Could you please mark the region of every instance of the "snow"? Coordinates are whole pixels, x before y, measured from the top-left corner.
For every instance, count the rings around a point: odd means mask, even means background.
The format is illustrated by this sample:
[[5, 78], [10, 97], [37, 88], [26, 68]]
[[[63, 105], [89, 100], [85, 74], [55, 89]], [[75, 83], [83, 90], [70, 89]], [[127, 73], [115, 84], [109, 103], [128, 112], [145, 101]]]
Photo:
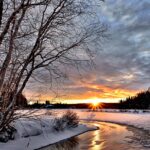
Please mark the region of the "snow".
[[[54, 119], [55, 115], [46, 115], [46, 114], [50, 114], [49, 112], [45, 114], [46, 111], [47, 110], [41, 110], [39, 111], [35, 111], [30, 118], [22, 118], [15, 121], [14, 125], [17, 130], [17, 132], [15, 135], [15, 140], [11, 140], [6, 143], [0, 143], [0, 149], [5, 150], [32, 150], [40, 148], [48, 145], [71, 137], [88, 131], [97, 129], [97, 127], [84, 125], [85, 124], [79, 124], [79, 126], [75, 128], [67, 129], [63, 130], [65, 131], [58, 132], [54, 131], [52, 127], [54, 122]], [[29, 111], [23, 111], [22, 114], [24, 114], [28, 112]], [[37, 117], [33, 117], [34, 116], [39, 116]], [[59, 112], [59, 114], [58, 117], [60, 114]], [[43, 114], [44, 112], [44, 116]]]
[[[35, 110], [31, 114], [31, 112], [27, 110], [22, 111], [18, 111], [19, 113], [32, 115], [32, 117], [31, 116], [27, 118], [22, 118], [16, 121], [15, 121], [14, 125], [17, 130], [17, 132], [15, 136], [15, 140], [11, 140], [6, 143], [0, 143], [0, 149], [5, 150], [31, 150], [40, 148], [57, 142], [71, 137], [88, 131], [96, 129], [96, 127], [91, 126], [83, 124], [80, 124], [77, 128], [69, 129], [65, 129], [64, 131], [58, 132], [54, 131], [52, 128], [54, 119], [56, 116], [59, 117], [64, 113], [67, 111], [65, 110], [46, 110], [42, 109], [44, 110], [38, 110], [40, 111]], [[99, 111], [95, 112], [87, 110], [72, 109], [72, 111], [76, 112], [81, 120], [96, 121], [102, 121], [116, 123], [127, 125], [129, 125], [146, 130], [150, 133], [150, 113], [142, 113], [145, 111], [141, 110], [138, 111], [132, 110], [125, 112], [121, 112], [118, 110], [104, 110], [101, 112]]]
[[147, 131], [150, 133], [150, 113], [141, 113], [144, 111], [140, 110], [137, 112], [139, 113], [134, 113], [134, 111], [126, 112], [122, 113], [124, 112], [115, 111], [115, 112], [110, 111], [112, 112], [90, 112], [86, 110], [76, 110], [76, 111], [80, 117], [80, 119], [87, 120], [102, 121], [106, 122], [117, 123], [127, 125], [133, 126]]

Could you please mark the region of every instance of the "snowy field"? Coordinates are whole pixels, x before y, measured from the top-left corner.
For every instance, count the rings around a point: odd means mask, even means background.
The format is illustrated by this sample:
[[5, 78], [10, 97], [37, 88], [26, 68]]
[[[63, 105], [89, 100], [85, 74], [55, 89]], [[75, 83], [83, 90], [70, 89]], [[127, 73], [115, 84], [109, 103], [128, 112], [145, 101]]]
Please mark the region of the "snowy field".
[[[95, 111], [91, 111], [86, 109], [81, 110], [79, 109], [72, 109], [72, 111], [76, 112], [81, 120], [97, 121], [101, 121], [115, 123], [126, 125], [128, 125], [145, 130], [149, 132], [150, 134], [150, 110], [121, 110], [124, 112], [120, 112], [120, 110], [116, 109], [104, 109]], [[66, 110], [57, 110], [58, 114], [60, 114]]]
[[[32, 113], [32, 117], [29, 118], [24, 118], [20, 119], [14, 123], [15, 128], [17, 129], [17, 133], [15, 135], [15, 140], [9, 141], [6, 143], [0, 143], [0, 150], [30, 150], [37, 149], [39, 148], [59, 141], [85, 132], [88, 131], [96, 129], [96, 127], [92, 126], [88, 126], [84, 124], [80, 124], [77, 128], [71, 129], [66, 129], [63, 131], [58, 132], [54, 131], [52, 127], [54, 122], [54, 118], [56, 117], [60, 117], [62, 114], [66, 112], [66, 110], [39, 110]], [[76, 112], [81, 120], [86, 120], [90, 121], [94, 120], [99, 121], [103, 121], [122, 124], [129, 125], [140, 128], [146, 130], [150, 133], [150, 113], [146, 112], [142, 110], [138, 111], [139, 112], [131, 110], [127, 112], [120, 112], [117, 110], [103, 110], [103, 112], [99, 111], [95, 112], [87, 110], [72, 109], [72, 111]], [[29, 113], [30, 115], [30, 112], [26, 110], [27, 111], [19, 111], [19, 113], [25, 114]]]
[[134, 111], [136, 110], [131, 110], [127, 112], [120, 112], [116, 110], [105, 110], [108, 112], [102, 111], [104, 112], [90, 112], [86, 110], [76, 110], [80, 118], [80, 119], [89, 120], [103, 121], [107, 122], [116, 123], [127, 125], [130, 125], [135, 127], [140, 128], [149, 132], [150, 134], [150, 113], [144, 113], [146, 112], [142, 110]]

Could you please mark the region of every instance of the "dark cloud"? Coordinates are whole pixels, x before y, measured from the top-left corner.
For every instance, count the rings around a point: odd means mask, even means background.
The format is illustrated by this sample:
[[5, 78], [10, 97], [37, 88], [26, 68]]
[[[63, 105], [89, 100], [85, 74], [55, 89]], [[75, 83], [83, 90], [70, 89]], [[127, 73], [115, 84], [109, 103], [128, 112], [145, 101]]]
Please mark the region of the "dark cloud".
[[[111, 27], [111, 38], [106, 44], [105, 42], [103, 47], [104, 51], [99, 57], [97, 62], [99, 65], [100, 70], [100, 75], [112, 78], [114, 77], [115, 82], [119, 81], [123, 88], [125, 84], [129, 82], [129, 81], [120, 82], [120, 78], [121, 79], [129, 74], [133, 74], [133, 79], [130, 79], [130, 83], [134, 89], [142, 89], [143, 87], [147, 88], [147, 87], [150, 82], [150, 76], [149, 78], [150, 70], [150, 43], [148, 42], [150, 38], [150, 1], [143, 0], [143, 1], [130, 0], [125, 1], [121, 0], [112, 1], [114, 0], [107, 0], [105, 4], [101, 6], [102, 10], [102, 13]], [[134, 87], [133, 84], [137, 82], [140, 85], [142, 81], [142, 86]]]

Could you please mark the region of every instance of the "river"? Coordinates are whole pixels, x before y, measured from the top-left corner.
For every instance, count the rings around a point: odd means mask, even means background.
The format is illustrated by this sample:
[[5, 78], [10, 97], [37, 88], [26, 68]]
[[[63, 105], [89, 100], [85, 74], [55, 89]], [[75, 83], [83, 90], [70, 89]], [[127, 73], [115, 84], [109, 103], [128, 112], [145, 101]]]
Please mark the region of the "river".
[[95, 122], [88, 123], [99, 127], [99, 130], [91, 131], [85, 133], [72, 138], [68, 139], [46, 147], [39, 150], [148, 150], [150, 149], [149, 140], [150, 138], [148, 134], [147, 134], [143, 131], [135, 128], [122, 125], [120, 125], [112, 123], [99, 122], [93, 121]]

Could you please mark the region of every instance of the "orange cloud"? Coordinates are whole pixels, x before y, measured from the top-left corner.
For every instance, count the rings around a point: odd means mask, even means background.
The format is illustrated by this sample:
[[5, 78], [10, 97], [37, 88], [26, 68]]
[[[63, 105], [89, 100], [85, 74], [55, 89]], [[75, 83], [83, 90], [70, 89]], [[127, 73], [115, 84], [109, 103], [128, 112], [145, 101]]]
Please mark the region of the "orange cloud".
[[[28, 91], [27, 90], [26, 95], [28, 98], [29, 99], [42, 101], [49, 100], [53, 102], [76, 103], [83, 103], [95, 101], [104, 102], [116, 102], [127, 97], [135, 95], [138, 91], [121, 88], [115, 87], [115, 85], [111, 87], [109, 87], [105, 85], [95, 84], [89, 81], [85, 82], [81, 82], [81, 80], [77, 80], [76, 84], [65, 85], [66, 90], [62, 90], [58, 92], [58, 96], [60, 97], [53, 98], [56, 96], [51, 93], [52, 92], [43, 93], [43, 92], [40, 94], [37, 92]], [[83, 92], [82, 90], [83, 88]]]
[[73, 93], [66, 93], [66, 96], [54, 99], [52, 97], [53, 96], [46, 94], [48, 95], [43, 95], [38, 99], [41, 101], [49, 100], [53, 100], [53, 102], [72, 103], [83, 103], [95, 101], [95, 100], [101, 102], [116, 102], [120, 100], [121, 99], [131, 96], [136, 95], [134, 94], [138, 91], [134, 91], [122, 89], [113, 89], [100, 85], [85, 85], [88, 86], [92, 89], [103, 90], [103, 92], [93, 91], [88, 91], [81, 93], [83, 94]]

